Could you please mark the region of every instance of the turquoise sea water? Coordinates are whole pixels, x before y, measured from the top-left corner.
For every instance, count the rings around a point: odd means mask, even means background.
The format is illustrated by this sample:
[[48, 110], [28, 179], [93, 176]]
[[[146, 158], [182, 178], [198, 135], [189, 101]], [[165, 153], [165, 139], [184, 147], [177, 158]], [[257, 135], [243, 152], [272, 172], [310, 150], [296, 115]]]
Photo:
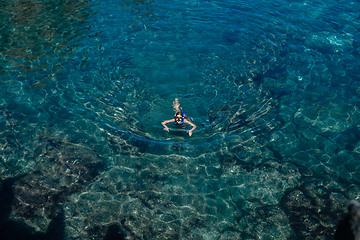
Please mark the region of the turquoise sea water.
[[[60, 232], [59, 239], [103, 239], [115, 234], [131, 239], [331, 239], [350, 199], [360, 199], [360, 74], [360, 1], [262, 1], [205, 0], [165, 1], [57, 1], [0, 1], [0, 176], [3, 181], [11, 181], [12, 197], [8, 204], [7, 212], [0, 220], [10, 226], [4, 235], [18, 236], [11, 229], [22, 225], [32, 236], [49, 233], [55, 226]], [[185, 129], [168, 124], [170, 132], [164, 131], [161, 122], [174, 117], [172, 103], [176, 97], [197, 128], [190, 138]]]

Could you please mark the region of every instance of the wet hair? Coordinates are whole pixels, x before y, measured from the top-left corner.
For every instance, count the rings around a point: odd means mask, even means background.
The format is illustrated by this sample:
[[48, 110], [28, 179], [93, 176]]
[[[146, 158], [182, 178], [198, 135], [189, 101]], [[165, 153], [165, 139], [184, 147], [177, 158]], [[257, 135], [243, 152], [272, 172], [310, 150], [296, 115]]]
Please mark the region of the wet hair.
[[174, 116], [175, 117], [179, 115], [179, 114], [183, 117], [184, 117], [181, 112], [176, 112]]
[[182, 112], [176, 112], [176, 115], [175, 113], [174, 118], [179, 115], [181, 115], [181, 117], [185, 118], [183, 119], [188, 118], [188, 115], [186, 114], [183, 115]]

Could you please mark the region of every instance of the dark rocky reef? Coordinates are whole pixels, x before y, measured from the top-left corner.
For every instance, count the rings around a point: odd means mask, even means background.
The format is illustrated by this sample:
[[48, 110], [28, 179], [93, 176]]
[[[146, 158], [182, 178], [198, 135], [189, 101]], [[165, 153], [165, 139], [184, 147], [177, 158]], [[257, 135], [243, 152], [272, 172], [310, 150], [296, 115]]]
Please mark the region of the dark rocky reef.
[[[104, 168], [105, 166], [100, 156], [90, 148], [82, 145], [41, 137], [43, 138], [36, 139], [34, 143], [37, 147], [29, 155], [29, 160], [23, 162], [23, 169], [18, 169], [18, 173], [14, 170], [14, 177], [3, 179], [0, 194], [1, 215], [0, 224], [2, 239], [64, 239], [64, 234], [57, 234], [56, 237], [48, 237], [54, 233], [53, 227], [57, 229], [61, 232], [65, 232], [61, 227], [64, 217], [63, 205], [68, 201], [68, 198], [71, 194], [83, 191]], [[25, 230], [16, 232], [19, 227]]]
[[359, 240], [360, 238], [360, 203], [357, 201], [353, 200], [349, 202], [348, 210], [348, 214], [338, 225], [335, 235], [335, 240]]
[[0, 187], [0, 239], [5, 240], [9, 239], [16, 240], [28, 239], [29, 240], [38, 240], [47, 239], [60, 240], [65, 238], [65, 225], [64, 218], [65, 220], [64, 212], [61, 207], [57, 206], [58, 211], [52, 216], [47, 228], [45, 232], [38, 232], [32, 227], [28, 225], [20, 219], [13, 220], [9, 217], [12, 213], [12, 205], [18, 200], [13, 191], [13, 185], [17, 179], [15, 178], [11, 178], [2, 181]]

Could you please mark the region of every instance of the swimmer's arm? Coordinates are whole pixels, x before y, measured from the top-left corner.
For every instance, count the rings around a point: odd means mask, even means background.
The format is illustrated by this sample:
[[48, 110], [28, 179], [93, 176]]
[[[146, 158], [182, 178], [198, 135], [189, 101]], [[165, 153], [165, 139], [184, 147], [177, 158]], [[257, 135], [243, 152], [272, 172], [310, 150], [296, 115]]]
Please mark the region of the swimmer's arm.
[[173, 122], [176, 120], [174, 119], [169, 119], [171, 120], [166, 120], [161, 123], [164, 127], [164, 130], [169, 132], [169, 128], [165, 125], [168, 123]]
[[188, 131], [189, 132], [189, 136], [191, 136], [194, 129], [196, 129], [196, 125], [186, 119], [185, 118], [184, 122], [192, 126], [192, 127], [193, 128]]

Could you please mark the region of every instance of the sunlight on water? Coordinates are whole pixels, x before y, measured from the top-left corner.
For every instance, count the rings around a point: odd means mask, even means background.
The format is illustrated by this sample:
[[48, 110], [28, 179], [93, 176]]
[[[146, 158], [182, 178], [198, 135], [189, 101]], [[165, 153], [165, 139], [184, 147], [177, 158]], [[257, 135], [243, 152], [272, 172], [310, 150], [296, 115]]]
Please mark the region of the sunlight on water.
[[[0, 64], [0, 170], [3, 183], [1, 192], [12, 191], [1, 203], [5, 210], [1, 220], [11, 226], [2, 236], [18, 237], [16, 230], [25, 225], [34, 230], [23, 229], [24, 234], [50, 237], [56, 235], [63, 239], [102, 239], [107, 236], [123, 236], [127, 239], [278, 239], [317, 237], [331, 239], [349, 200], [359, 198], [360, 111], [359, 52], [359, 6], [356, 2], [340, 1], [264, 1], [248, 2], [188, 0], [171, 2], [145, 1], [33, 1], [1, 1]], [[163, 130], [162, 121], [173, 118], [174, 112], [172, 104], [175, 98], [197, 128], [189, 138], [189, 128], [168, 123], [169, 132]]]

